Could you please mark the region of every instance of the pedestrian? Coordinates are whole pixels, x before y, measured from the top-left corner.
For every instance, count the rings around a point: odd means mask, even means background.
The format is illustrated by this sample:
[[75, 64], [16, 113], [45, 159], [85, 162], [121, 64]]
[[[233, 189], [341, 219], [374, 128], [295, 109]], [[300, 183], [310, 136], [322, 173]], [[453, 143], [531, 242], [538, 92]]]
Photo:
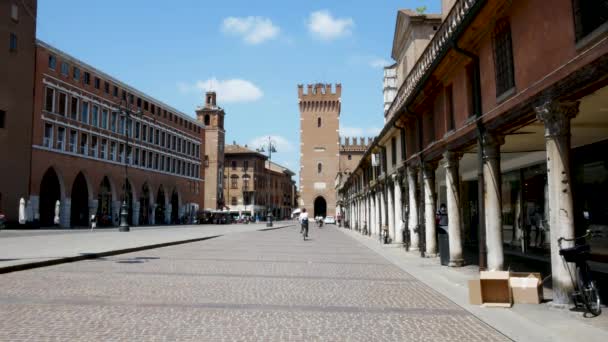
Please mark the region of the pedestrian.
[[91, 230], [95, 229], [96, 227], [97, 222], [95, 221], [97, 221], [96, 216], [94, 213], [92, 216], [91, 214]]
[[306, 238], [307, 236], [308, 238], [308, 223], [309, 219], [308, 214], [306, 210], [306, 208], [303, 208], [299, 216], [299, 220], [301, 224], [301, 234], [304, 233]]

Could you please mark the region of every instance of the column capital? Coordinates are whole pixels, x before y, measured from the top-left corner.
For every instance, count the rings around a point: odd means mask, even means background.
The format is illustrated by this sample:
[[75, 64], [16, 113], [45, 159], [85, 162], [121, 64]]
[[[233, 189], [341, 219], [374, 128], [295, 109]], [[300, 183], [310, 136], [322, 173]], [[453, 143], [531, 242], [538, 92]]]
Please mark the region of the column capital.
[[580, 101], [555, 101], [549, 100], [534, 108], [538, 120], [544, 123], [545, 129], [545, 137], [561, 136], [570, 134], [570, 120], [578, 114], [579, 110]]
[[397, 172], [393, 174], [392, 173], [391, 177], [394, 184], [399, 184], [403, 178], [401, 172]]
[[444, 164], [443, 162], [443, 164], [444, 168], [448, 169], [456, 167], [459, 165], [459, 160], [462, 158], [463, 154], [462, 152], [452, 151], [447, 151], [443, 153]]
[[487, 132], [481, 136], [482, 141], [483, 155], [484, 160], [490, 159], [494, 159], [499, 158], [500, 154], [500, 146], [505, 143], [504, 136]]
[[422, 169], [423, 176], [426, 180], [426, 178], [434, 177], [435, 171], [437, 167], [437, 162], [431, 161], [427, 161], [429, 162], [424, 162], [421, 169]]

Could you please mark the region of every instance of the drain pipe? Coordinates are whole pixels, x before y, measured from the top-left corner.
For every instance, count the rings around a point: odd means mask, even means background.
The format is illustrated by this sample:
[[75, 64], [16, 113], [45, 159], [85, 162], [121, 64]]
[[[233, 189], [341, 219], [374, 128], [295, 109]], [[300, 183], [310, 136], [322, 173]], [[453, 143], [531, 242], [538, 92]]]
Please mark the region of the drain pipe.
[[485, 132], [485, 128], [480, 118], [482, 114], [481, 93], [480, 66], [479, 57], [475, 54], [459, 47], [457, 42], [453, 41], [452, 47], [456, 52], [472, 59], [474, 64], [472, 89], [474, 114], [476, 118], [476, 123], [478, 139], [477, 143], [478, 171], [478, 218], [479, 270], [487, 270], [487, 250], [486, 241], [485, 218], [485, 205], [484, 207], [485, 190], [483, 170], [484, 163], [483, 142]]

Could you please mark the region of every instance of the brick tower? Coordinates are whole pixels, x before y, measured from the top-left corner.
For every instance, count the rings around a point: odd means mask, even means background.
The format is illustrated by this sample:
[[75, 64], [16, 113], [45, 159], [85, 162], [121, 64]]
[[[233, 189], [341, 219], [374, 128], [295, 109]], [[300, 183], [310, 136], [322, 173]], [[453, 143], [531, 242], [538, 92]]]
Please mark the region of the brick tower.
[[319, 84], [307, 85], [307, 92], [304, 91], [303, 85], [298, 85], [298, 98], [300, 114], [301, 131], [300, 180], [300, 207], [307, 209], [310, 217], [317, 216], [336, 216], [336, 195], [334, 183], [339, 170], [339, 119], [341, 104], [341, 85], [336, 83], [334, 92], [331, 84]]
[[204, 203], [205, 209], [222, 209], [225, 203], [223, 196], [223, 184], [224, 150], [225, 138], [224, 119], [225, 113], [223, 109], [216, 104], [216, 92], [210, 91], [205, 94], [205, 105], [196, 109], [197, 121], [204, 123], [205, 127], [204, 156], [203, 166], [204, 168]]

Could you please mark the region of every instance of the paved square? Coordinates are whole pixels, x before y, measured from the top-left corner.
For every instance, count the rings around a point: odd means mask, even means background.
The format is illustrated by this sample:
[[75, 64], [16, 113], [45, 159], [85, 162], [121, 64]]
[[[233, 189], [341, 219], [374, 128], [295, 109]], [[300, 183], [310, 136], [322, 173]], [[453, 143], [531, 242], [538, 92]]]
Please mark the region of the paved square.
[[322, 229], [311, 228], [311, 241], [302, 241], [298, 228], [236, 233], [205, 241], [1, 275], [0, 309], [0, 341], [234, 341], [503, 341], [508, 339], [461, 308], [368, 249], [329, 226]]

